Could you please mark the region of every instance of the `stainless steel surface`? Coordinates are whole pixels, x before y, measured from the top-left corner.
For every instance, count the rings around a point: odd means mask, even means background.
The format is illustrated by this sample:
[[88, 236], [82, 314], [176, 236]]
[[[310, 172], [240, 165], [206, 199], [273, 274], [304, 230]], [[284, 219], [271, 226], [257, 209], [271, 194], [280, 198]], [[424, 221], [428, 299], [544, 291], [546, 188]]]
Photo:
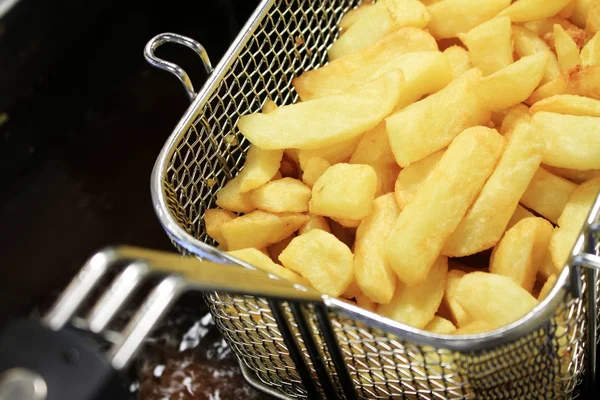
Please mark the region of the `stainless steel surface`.
[[45, 380], [38, 374], [27, 369], [19, 368], [15, 368], [5, 372], [0, 375], [0, 400], [45, 400], [47, 397], [47, 386]]
[[173, 43], [185, 46], [195, 51], [201, 59], [204, 65], [206, 72], [210, 74], [213, 70], [212, 65], [207, 53], [204, 48], [199, 42], [184, 36], [172, 33], [162, 33], [150, 40], [146, 46], [144, 52], [144, 56], [149, 63], [154, 66], [172, 73], [181, 81], [190, 99], [194, 98], [196, 94], [193, 85], [186, 72], [180, 67], [174, 63], [163, 60], [155, 55], [155, 50], [162, 45], [166, 43]]
[[20, 0], [0, 0], [0, 18], [10, 11], [18, 2]]
[[[556, 285], [547, 298], [521, 320], [493, 332], [460, 338], [421, 331], [365, 311], [336, 299], [324, 297], [336, 338], [358, 394], [362, 398], [385, 398], [456, 399], [573, 398], [584, 371], [587, 335], [592, 331], [586, 317], [597, 315], [595, 310], [588, 312], [584, 294], [588, 288], [587, 274], [577, 274], [577, 268], [585, 263], [574, 263], [560, 274]], [[183, 253], [219, 262], [229, 257], [212, 246], [214, 242], [207, 236], [202, 220], [205, 210], [214, 207], [216, 192], [242, 168], [249, 143], [235, 128], [240, 115], [259, 111], [268, 98], [280, 105], [291, 104], [298, 98], [290, 81], [302, 72], [325, 64], [327, 60], [326, 50], [338, 35], [337, 24], [344, 13], [361, 1], [325, 0], [306, 1], [280, 0], [263, 0], [194, 100], [168, 139], [155, 164], [151, 185], [154, 206], [161, 223], [177, 248]], [[266, 299], [222, 293], [207, 293], [206, 298], [216, 323], [256, 387], [268, 387], [289, 398], [304, 398], [308, 395], [285, 346]], [[328, 370], [335, 383], [337, 377], [327, 346], [310, 307], [306, 307], [314, 336], [321, 347]], [[287, 312], [289, 322], [315, 378], [316, 373], [291, 314]], [[572, 254], [576, 256], [584, 251], [581, 239]], [[583, 291], [573, 290], [572, 279], [576, 279]], [[597, 259], [585, 257], [578, 260], [596, 264]], [[597, 220], [597, 203], [592, 220]]]

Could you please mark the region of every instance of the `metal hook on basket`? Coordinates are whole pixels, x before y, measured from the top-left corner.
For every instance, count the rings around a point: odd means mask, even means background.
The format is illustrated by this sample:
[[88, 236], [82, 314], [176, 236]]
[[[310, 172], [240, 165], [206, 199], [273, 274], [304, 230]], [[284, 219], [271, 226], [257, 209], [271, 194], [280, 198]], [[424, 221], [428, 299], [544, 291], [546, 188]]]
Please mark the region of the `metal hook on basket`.
[[208, 53], [200, 43], [188, 37], [173, 33], [163, 33], [156, 36], [149, 41], [145, 47], [144, 52], [145, 59], [152, 65], [158, 68], [169, 72], [176, 76], [182, 83], [191, 101], [196, 95], [193, 85], [187, 73], [180, 67], [176, 64], [162, 59], [155, 55], [155, 50], [162, 45], [166, 43], [176, 43], [187, 47], [193, 50], [198, 54], [202, 61], [205, 69], [208, 74], [212, 73], [213, 69]]

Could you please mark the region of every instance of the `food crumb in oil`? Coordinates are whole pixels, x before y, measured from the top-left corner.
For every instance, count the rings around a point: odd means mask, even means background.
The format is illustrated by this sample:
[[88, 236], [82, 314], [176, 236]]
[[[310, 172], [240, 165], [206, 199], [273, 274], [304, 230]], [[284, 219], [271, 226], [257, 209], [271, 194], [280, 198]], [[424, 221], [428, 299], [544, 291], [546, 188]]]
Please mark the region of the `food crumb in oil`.
[[212, 187], [216, 185], [217, 183], [218, 182], [214, 179], [210, 178], [208, 179], [206, 179], [205, 182], [208, 187]]
[[300, 36], [296, 36], [295, 39], [295, 44], [296, 46], [300, 46], [304, 44], [304, 39]]
[[234, 146], [238, 144], [238, 140], [234, 135], [230, 134], [229, 134], [224, 137], [225, 142], [229, 145]]

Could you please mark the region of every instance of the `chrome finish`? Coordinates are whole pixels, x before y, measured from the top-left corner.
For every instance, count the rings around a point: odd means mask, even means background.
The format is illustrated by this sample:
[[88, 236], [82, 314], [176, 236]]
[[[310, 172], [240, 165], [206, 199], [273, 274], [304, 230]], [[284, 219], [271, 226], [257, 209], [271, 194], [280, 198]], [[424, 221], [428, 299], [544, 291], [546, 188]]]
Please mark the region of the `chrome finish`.
[[0, 375], [0, 400], [45, 400], [48, 394], [47, 385], [44, 379], [38, 374], [30, 370], [21, 368], [15, 368], [7, 371]]

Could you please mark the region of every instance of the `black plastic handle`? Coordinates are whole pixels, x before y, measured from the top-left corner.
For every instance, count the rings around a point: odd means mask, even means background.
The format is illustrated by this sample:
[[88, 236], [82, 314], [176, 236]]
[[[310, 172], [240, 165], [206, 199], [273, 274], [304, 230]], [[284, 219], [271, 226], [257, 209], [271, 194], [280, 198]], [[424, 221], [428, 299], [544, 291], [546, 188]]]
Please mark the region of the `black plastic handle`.
[[129, 398], [122, 376], [114, 370], [96, 344], [83, 336], [68, 330], [54, 331], [33, 320], [21, 320], [13, 323], [0, 332], [0, 400], [93, 400], [125, 400]]

